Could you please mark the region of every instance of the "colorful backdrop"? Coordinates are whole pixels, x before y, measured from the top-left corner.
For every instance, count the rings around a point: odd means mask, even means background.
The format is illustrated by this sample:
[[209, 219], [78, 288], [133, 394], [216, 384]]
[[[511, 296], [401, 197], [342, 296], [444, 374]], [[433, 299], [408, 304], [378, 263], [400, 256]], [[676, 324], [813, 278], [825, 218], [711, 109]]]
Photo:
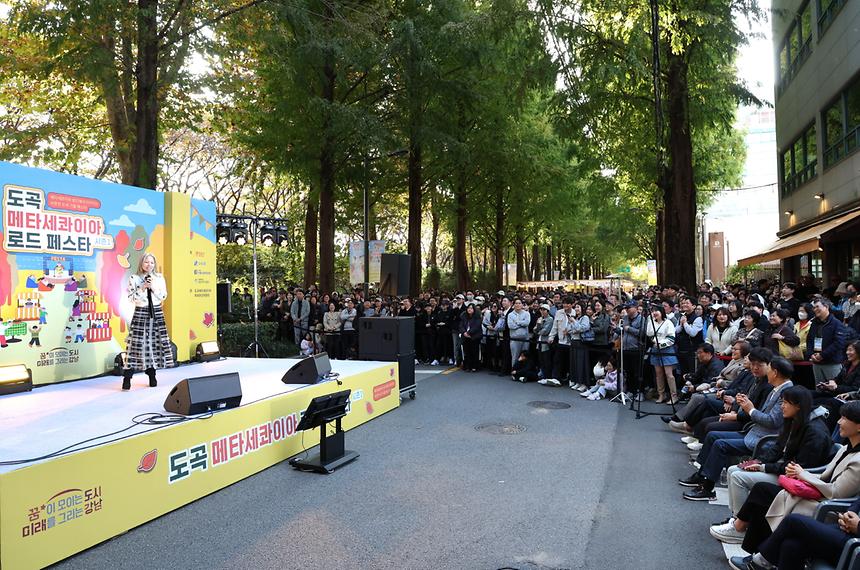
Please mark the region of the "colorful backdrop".
[[133, 310], [124, 286], [144, 253], [153, 253], [168, 281], [168, 299], [165, 305], [168, 327], [181, 361], [190, 359], [198, 342], [215, 339], [215, 204], [191, 199], [187, 196], [162, 193], [0, 162], [0, 185], [2, 192], [0, 227], [0, 364], [25, 363], [33, 372], [34, 383], [41, 384], [91, 377], [112, 369], [115, 356], [124, 349], [128, 326]]

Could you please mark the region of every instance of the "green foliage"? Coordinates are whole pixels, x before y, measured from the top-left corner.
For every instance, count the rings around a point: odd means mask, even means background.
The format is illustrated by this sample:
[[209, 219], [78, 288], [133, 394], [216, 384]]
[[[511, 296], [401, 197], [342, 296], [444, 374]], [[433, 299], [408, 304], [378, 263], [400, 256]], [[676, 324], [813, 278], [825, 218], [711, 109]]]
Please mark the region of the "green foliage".
[[[222, 323], [219, 327], [219, 348], [223, 356], [248, 356], [245, 350], [254, 340], [254, 322], [247, 323], [241, 322], [239, 323]], [[298, 354], [298, 349], [293, 342], [285, 340], [276, 340], [277, 324], [272, 322], [259, 322], [259, 335], [260, 343], [271, 358], [285, 358]], [[288, 334], [293, 334], [291, 329]]]
[[762, 266], [756, 264], [742, 267], [736, 264], [729, 267], [727, 273], [724, 283], [731, 284], [741, 283], [745, 284], [749, 282], [749, 275], [763, 270]]

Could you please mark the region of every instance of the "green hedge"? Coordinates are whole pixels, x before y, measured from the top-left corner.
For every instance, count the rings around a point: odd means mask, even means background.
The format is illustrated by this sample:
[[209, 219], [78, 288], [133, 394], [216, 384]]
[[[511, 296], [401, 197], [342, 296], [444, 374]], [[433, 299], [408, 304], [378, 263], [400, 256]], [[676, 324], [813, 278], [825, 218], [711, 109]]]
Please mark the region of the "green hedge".
[[[254, 323], [238, 323], [222, 323], [219, 328], [219, 346], [222, 356], [241, 356], [246, 347], [254, 341]], [[294, 343], [286, 340], [276, 340], [277, 324], [272, 322], [259, 322], [259, 339], [262, 346], [271, 358], [280, 358], [294, 356], [299, 352]]]

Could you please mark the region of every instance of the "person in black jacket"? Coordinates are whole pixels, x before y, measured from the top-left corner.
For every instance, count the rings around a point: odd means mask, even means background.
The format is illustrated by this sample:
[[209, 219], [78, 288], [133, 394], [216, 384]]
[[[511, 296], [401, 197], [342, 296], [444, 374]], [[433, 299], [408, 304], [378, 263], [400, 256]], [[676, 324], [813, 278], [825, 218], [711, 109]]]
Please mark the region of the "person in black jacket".
[[793, 462], [807, 468], [822, 466], [829, 461], [833, 444], [819, 410], [813, 411], [813, 401], [809, 390], [801, 386], [792, 386], [783, 392], [782, 410], [784, 421], [780, 434], [774, 444], [765, 447], [755, 459], [730, 467], [727, 474], [729, 495], [729, 507], [733, 516], [729, 521], [711, 526], [710, 534], [722, 542], [740, 544], [743, 540], [747, 523], [734, 518], [746, 500], [753, 486], [760, 482], [777, 483], [779, 475], [784, 475], [786, 466]]
[[528, 358], [527, 352], [522, 352], [512, 367], [511, 376], [512, 380], [516, 380], [524, 383], [538, 380], [538, 372], [532, 359]]
[[709, 384], [713, 378], [717, 377], [724, 367], [723, 363], [715, 354], [715, 347], [709, 343], [703, 343], [696, 349], [697, 367], [695, 371], [684, 375], [686, 393], [693, 393], [700, 384]]
[[482, 334], [482, 322], [480, 314], [476, 310], [475, 305], [469, 303], [459, 320], [459, 331], [464, 354], [463, 363], [463, 367], [465, 371], [478, 372], [478, 352]]
[[458, 331], [459, 323], [459, 315], [451, 306], [450, 299], [442, 298], [441, 305], [435, 312], [436, 345], [436, 359], [431, 364], [453, 364], [453, 352], [452, 331]]
[[[838, 411], [841, 406], [849, 397], [840, 397], [841, 395], [854, 393], [860, 390], [860, 341], [854, 341], [847, 346], [846, 351], [847, 358], [840, 372], [832, 381], [818, 383], [816, 390], [813, 394], [815, 404], [826, 407], [830, 413], [827, 423], [832, 432], [835, 427], [839, 416]], [[853, 397], [849, 399], [857, 399]]]
[[430, 304], [426, 304], [416, 318], [415, 326], [416, 328], [416, 336], [420, 341], [420, 360], [424, 363], [428, 364], [436, 360], [436, 344], [435, 317], [433, 312], [433, 308]]
[[831, 314], [831, 302], [824, 297], [816, 299], [813, 303], [813, 311], [816, 317], [811, 324], [807, 339], [807, 344], [804, 356], [813, 363], [813, 372], [816, 383], [828, 382], [837, 376], [841, 369], [840, 363], [845, 350], [847, 335], [846, 327]]

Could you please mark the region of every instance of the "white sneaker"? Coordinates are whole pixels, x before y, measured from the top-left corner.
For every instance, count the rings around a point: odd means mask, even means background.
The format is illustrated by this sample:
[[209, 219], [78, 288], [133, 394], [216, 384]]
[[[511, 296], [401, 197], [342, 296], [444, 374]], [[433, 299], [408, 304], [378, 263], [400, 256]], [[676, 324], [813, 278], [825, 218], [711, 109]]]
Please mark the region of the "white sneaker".
[[590, 391], [591, 388], [584, 384], [579, 385], [581, 386], [580, 390], [581, 392], [583, 391], [587, 392]]
[[590, 395], [586, 398], [590, 401], [597, 401], [601, 399], [600, 392], [596, 392]]
[[691, 451], [700, 451], [703, 446], [703, 444], [697, 441], [697, 442], [687, 444], [687, 448]]
[[577, 382], [572, 384], [572, 389], [576, 390], [581, 391], [583, 387], [583, 385]]
[[685, 436], [680, 439], [681, 442], [685, 444], [689, 444], [698, 442], [698, 439], [693, 436]]
[[712, 525], [709, 530], [710, 534], [719, 541], [728, 544], [742, 544], [745, 536], [745, 532], [737, 531], [734, 525], [735, 518], [733, 516], [727, 523], [718, 525]]
[[433, 360], [431, 363], [432, 366], [435, 366], [439, 364], [439, 361], [437, 360]]
[[547, 378], [546, 385], [553, 386], [561, 386], [561, 382], [559, 380], [555, 379], [548, 379]]
[[588, 392], [580, 392], [580, 394], [579, 395], [584, 398], [588, 398], [592, 395]]
[[550, 379], [539, 379], [537, 382], [538, 384], [543, 385], [547, 385]]

